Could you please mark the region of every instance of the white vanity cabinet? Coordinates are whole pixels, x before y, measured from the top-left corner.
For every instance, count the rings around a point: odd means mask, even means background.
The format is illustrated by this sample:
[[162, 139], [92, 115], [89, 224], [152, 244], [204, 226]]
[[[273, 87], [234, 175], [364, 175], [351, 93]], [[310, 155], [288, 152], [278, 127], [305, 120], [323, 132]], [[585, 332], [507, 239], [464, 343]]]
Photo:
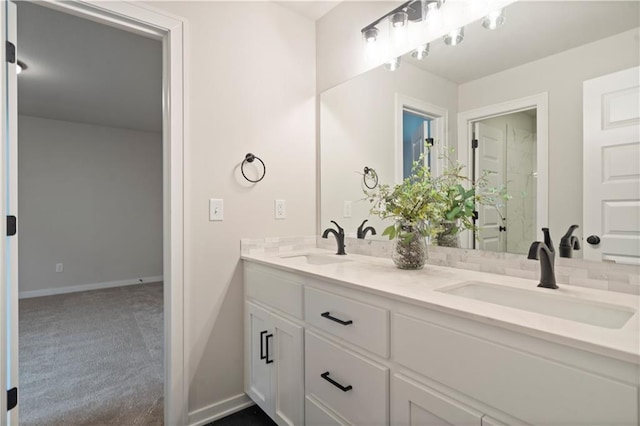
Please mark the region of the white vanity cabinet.
[[336, 279], [295, 273], [247, 260], [245, 268], [246, 310], [246, 358], [245, 387], [247, 394], [279, 424], [314, 425], [466, 425], [489, 426], [553, 424], [560, 425], [637, 425], [639, 420], [640, 391], [640, 365], [608, 356], [596, 347], [588, 348], [552, 338], [544, 338], [493, 322], [474, 320], [462, 311], [456, 312], [341, 283]]
[[270, 273], [266, 270], [254, 270], [249, 266], [245, 271], [245, 291], [246, 295], [245, 308], [245, 391], [278, 425], [297, 425], [304, 424], [304, 347], [303, 326], [295, 317], [301, 317], [302, 307], [302, 286], [297, 281], [296, 277], [285, 273]]

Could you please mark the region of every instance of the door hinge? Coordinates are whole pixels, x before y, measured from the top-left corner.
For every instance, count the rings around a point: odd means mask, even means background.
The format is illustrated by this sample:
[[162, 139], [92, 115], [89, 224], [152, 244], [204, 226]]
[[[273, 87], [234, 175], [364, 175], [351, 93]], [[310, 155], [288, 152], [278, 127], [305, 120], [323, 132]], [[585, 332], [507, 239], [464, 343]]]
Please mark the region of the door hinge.
[[499, 226], [499, 232], [506, 232], [507, 230], [506, 226]]
[[471, 144], [472, 149], [477, 149], [478, 147], [478, 139], [472, 139]]
[[17, 387], [14, 387], [8, 390], [7, 391], [7, 411], [8, 411], [16, 407], [18, 402], [18, 391]]
[[16, 63], [16, 46], [12, 43], [8, 41], [6, 41], [6, 59], [8, 63]]
[[16, 235], [17, 231], [17, 220], [16, 216], [10, 215], [8, 217], [7, 215], [6, 230], [6, 235], [8, 236], [12, 236]]
[[425, 140], [426, 144], [430, 146], [434, 146], [434, 138], [426, 138]]
[[473, 213], [472, 220], [474, 223], [478, 220], [479, 216], [479, 215], [478, 211], [473, 210], [475, 211], [471, 212]]

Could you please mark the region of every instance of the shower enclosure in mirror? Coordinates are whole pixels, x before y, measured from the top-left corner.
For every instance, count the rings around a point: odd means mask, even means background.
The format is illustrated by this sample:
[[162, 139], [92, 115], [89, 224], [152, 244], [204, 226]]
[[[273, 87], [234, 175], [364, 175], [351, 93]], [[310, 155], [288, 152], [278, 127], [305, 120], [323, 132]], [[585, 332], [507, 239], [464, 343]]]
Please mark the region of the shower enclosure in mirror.
[[[524, 254], [532, 241], [541, 238], [540, 227], [549, 227], [556, 244], [571, 225], [580, 225], [576, 232], [587, 248], [573, 253], [576, 258], [588, 252], [609, 260], [635, 262], [640, 258], [640, 194], [600, 206], [587, 209], [583, 204], [590, 188], [583, 184], [594, 166], [583, 157], [593, 132], [585, 134], [583, 85], [588, 81], [640, 66], [640, 2], [631, 1], [519, 1], [505, 8], [505, 23], [490, 31], [479, 21], [465, 26], [463, 43], [452, 47], [437, 39], [430, 43], [428, 56], [419, 61], [405, 54], [398, 69], [392, 72], [381, 66], [320, 94], [320, 139], [321, 204], [320, 228], [337, 219], [352, 236], [364, 218], [379, 231], [390, 225], [369, 214], [370, 206], [363, 193], [361, 171], [365, 165], [375, 169], [381, 183], [395, 184], [408, 175], [408, 164], [421, 153], [419, 139], [433, 141], [432, 155], [427, 160], [435, 174], [442, 165], [433, 153], [453, 149], [471, 180], [484, 170], [492, 170], [492, 185], [505, 185], [511, 198], [496, 210], [478, 210], [478, 233], [461, 236], [462, 247]], [[631, 81], [628, 86], [609, 90], [601, 115], [610, 114], [613, 129], [626, 128], [624, 148], [616, 150], [604, 148], [605, 172], [640, 188], [640, 161], [631, 160], [640, 152], [640, 122], [638, 82]], [[626, 242], [626, 254], [613, 256], [602, 246], [588, 244], [588, 235], [605, 241], [613, 235]], [[585, 218], [592, 209], [620, 218], [604, 228]], [[345, 218], [345, 203], [351, 203], [350, 216]], [[478, 148], [473, 150], [473, 139], [478, 140]]]

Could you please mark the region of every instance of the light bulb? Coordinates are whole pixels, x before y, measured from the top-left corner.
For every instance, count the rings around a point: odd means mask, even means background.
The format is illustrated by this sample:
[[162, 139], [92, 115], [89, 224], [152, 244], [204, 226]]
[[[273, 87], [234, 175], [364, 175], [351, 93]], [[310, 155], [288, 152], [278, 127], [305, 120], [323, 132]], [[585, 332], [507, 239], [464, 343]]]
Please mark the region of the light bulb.
[[407, 23], [408, 18], [408, 14], [404, 11], [400, 11], [393, 14], [389, 17], [391, 23], [394, 29], [395, 28], [399, 28], [404, 27]]
[[429, 43], [422, 45], [412, 51], [411, 54], [412, 57], [418, 60], [421, 60], [428, 56], [429, 52]]
[[450, 32], [443, 37], [445, 45], [455, 46], [461, 43], [464, 39], [464, 29], [465, 28], [461, 27]]
[[385, 68], [391, 71], [394, 71], [398, 69], [400, 65], [400, 62], [401, 58], [399, 57], [397, 57], [390, 60], [385, 63]]
[[375, 27], [371, 27], [363, 30], [362, 31], [363, 36], [366, 42], [369, 43], [374, 43], [377, 39], [378, 33], [379, 35], [379, 30]]
[[493, 11], [483, 18], [482, 22], [482, 26], [486, 29], [493, 30], [500, 26], [504, 24], [505, 18], [504, 12], [501, 8], [500, 10]]

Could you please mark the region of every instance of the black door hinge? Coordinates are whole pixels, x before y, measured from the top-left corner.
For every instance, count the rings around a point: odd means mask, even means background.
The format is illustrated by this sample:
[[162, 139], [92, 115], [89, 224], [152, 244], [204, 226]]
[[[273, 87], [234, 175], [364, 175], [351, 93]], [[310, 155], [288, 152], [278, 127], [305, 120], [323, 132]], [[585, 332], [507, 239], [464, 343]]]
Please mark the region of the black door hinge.
[[12, 389], [7, 390], [7, 411], [8, 411], [16, 407], [18, 402], [18, 390], [16, 387], [10, 388]]
[[473, 211], [472, 214], [473, 212], [472, 220], [474, 223], [478, 220], [479, 216], [478, 211]]
[[6, 230], [6, 235], [8, 236], [12, 236], [16, 235], [17, 229], [17, 220], [16, 216], [10, 215], [8, 217], [7, 215]]
[[16, 48], [14, 44], [8, 41], [6, 41], [6, 58], [7, 62], [12, 63], [16, 63]]
[[426, 144], [430, 146], [434, 146], [434, 138], [426, 138], [425, 140]]
[[506, 226], [499, 226], [499, 231], [502, 232], [506, 232], [507, 230]]
[[478, 147], [478, 139], [472, 139], [471, 144], [472, 149], [477, 149]]

